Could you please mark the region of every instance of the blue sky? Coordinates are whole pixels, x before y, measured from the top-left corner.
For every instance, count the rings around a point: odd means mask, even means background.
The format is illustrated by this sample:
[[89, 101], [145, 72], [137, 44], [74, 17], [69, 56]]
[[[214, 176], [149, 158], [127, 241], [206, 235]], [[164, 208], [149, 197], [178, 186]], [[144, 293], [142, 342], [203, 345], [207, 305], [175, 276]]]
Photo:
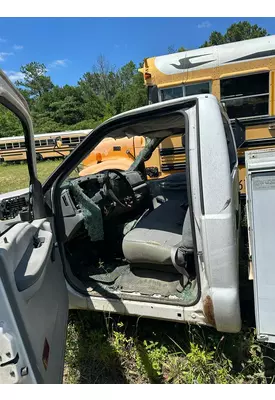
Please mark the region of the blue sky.
[[275, 34], [275, 18], [0, 18], [0, 66], [13, 80], [20, 75], [19, 70], [21, 65], [34, 61], [38, 61], [45, 64], [54, 83], [59, 85], [70, 84], [75, 84], [84, 73], [92, 69], [99, 55], [103, 54], [110, 64], [118, 68], [132, 60], [137, 64], [147, 57], [166, 54], [168, 46], [192, 48], [197, 48], [207, 39], [213, 29], [224, 33], [227, 27], [233, 23], [245, 19], [267, 29], [270, 34]]

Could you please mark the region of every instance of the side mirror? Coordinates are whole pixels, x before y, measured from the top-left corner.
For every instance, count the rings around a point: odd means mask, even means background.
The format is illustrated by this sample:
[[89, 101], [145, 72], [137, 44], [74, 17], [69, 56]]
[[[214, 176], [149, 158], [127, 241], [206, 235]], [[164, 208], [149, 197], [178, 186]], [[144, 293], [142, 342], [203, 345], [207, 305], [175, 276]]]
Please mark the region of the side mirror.
[[149, 104], [152, 104], [160, 102], [159, 101], [158, 92], [158, 88], [155, 84], [154, 86], [149, 86], [148, 89], [148, 94]]

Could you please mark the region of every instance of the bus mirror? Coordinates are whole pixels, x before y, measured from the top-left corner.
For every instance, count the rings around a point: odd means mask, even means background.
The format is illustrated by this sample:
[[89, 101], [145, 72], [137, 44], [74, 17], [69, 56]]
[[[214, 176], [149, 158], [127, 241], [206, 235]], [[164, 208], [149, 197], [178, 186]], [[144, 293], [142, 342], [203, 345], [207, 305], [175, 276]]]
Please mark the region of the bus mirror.
[[152, 104], [160, 102], [159, 101], [158, 92], [158, 88], [155, 84], [154, 86], [149, 86], [148, 89], [148, 94], [149, 104]]
[[235, 138], [236, 147], [239, 148], [240, 148], [245, 141], [245, 126], [237, 119], [235, 119], [233, 126], [232, 126]]

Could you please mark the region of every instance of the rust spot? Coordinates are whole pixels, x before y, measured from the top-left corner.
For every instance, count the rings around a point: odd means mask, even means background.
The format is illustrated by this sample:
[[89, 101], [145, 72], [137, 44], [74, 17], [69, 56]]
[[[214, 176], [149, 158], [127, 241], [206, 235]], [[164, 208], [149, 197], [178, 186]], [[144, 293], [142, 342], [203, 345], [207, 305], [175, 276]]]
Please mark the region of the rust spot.
[[203, 305], [204, 313], [208, 323], [215, 327], [216, 325], [214, 316], [214, 312], [213, 303], [211, 297], [208, 295], [207, 295], [203, 302]]

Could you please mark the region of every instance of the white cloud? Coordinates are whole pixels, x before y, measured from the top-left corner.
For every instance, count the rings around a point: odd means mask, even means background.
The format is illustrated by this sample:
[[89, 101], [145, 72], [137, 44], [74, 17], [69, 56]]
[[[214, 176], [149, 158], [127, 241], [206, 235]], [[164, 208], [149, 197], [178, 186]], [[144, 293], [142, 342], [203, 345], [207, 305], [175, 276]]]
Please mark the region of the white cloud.
[[0, 43], [4, 43], [8, 41], [7, 40], [1, 37], [0, 38]]
[[16, 82], [14, 81], [22, 79], [24, 78], [24, 74], [22, 72], [18, 71], [14, 71], [10, 70], [11, 71], [4, 71], [4, 72], [9, 78], [12, 82]]
[[197, 25], [199, 26], [197, 26], [199, 29], [204, 28], [209, 28], [213, 25], [208, 21], [204, 21], [201, 23]]
[[0, 53], [0, 62], [3, 61], [1, 62], [5, 61], [5, 59], [9, 56], [13, 55], [13, 53], [1, 52]]
[[53, 61], [48, 65], [48, 69], [62, 67], [67, 67], [69, 60], [67, 59], [61, 59]]
[[23, 48], [23, 46], [21, 45], [15, 45], [17, 44], [13, 45], [13, 49], [16, 50], [22, 50]]

